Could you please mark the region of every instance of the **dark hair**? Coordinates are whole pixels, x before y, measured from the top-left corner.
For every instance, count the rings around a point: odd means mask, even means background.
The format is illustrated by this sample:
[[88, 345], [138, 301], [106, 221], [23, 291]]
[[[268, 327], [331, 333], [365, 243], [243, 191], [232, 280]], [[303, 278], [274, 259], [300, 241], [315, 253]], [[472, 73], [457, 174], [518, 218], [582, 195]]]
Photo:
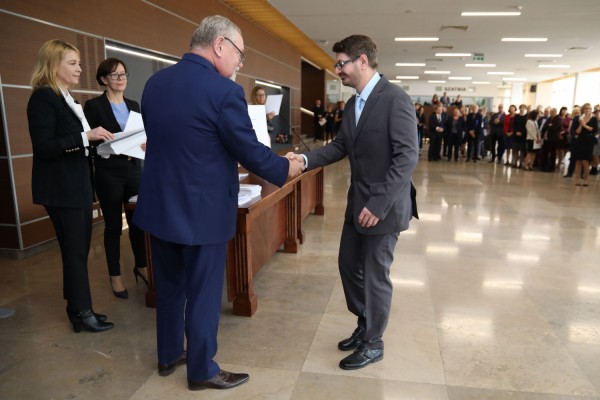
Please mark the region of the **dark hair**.
[[115, 58], [108, 58], [101, 62], [98, 67], [96, 77], [97, 82], [101, 86], [107, 86], [101, 79], [102, 77], [106, 77], [111, 73], [115, 71], [119, 64], [123, 65], [125, 72], [128, 72], [126, 65], [122, 60]]
[[377, 45], [369, 37], [362, 35], [351, 35], [333, 45], [332, 51], [336, 53], [345, 53], [352, 59], [358, 57], [364, 53], [369, 61], [369, 65], [372, 69], [377, 67]]
[[568, 111], [568, 108], [564, 106], [560, 108], [559, 114], [563, 114], [562, 113], [564, 109], [565, 112]]
[[539, 114], [537, 110], [532, 110], [528, 115], [528, 119], [532, 120], [536, 120]]

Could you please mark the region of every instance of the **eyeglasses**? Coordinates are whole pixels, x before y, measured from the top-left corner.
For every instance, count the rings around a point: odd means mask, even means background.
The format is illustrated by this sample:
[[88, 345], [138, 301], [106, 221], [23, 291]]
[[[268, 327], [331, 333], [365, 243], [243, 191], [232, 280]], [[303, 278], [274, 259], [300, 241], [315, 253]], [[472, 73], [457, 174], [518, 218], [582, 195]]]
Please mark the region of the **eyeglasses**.
[[343, 69], [343, 68], [346, 64], [351, 63], [355, 61], [360, 58], [360, 55], [352, 59], [341, 61], [339, 61], [333, 65], [334, 67], [334, 69]]
[[226, 37], [224, 37], [224, 39], [230, 42], [235, 48], [239, 53], [239, 57], [240, 61], [238, 62], [243, 63], [246, 58], [246, 57], [242, 51], [238, 48], [232, 40]]
[[127, 80], [129, 75], [128, 73], [118, 73], [114, 72], [114, 73], [107, 74], [109, 78], [114, 81], [121, 80]]

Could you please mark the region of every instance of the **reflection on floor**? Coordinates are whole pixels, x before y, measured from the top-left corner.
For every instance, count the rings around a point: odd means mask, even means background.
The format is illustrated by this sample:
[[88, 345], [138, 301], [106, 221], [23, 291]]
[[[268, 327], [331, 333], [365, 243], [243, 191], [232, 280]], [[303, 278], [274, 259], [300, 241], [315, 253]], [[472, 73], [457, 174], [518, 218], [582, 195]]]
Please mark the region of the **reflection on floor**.
[[89, 260], [95, 310], [108, 314], [116, 329], [101, 334], [73, 333], [67, 324], [61, 292], [60, 254], [57, 247], [23, 261], [0, 260], [0, 307], [17, 309], [15, 315], [0, 320], [0, 399], [296, 399], [433, 399], [470, 400], [493, 399], [546, 400], [600, 398], [600, 272], [597, 265], [600, 240], [599, 184], [594, 178], [589, 187], [577, 187], [558, 173], [529, 172], [483, 162], [476, 164], [421, 161], [415, 173], [421, 219], [399, 238], [392, 274], [395, 289], [391, 319], [385, 336], [386, 352], [383, 361], [358, 371], [343, 371], [336, 365], [345, 354], [336, 349], [337, 341], [353, 332], [355, 322], [346, 310], [336, 265], [339, 237], [349, 179], [347, 160], [325, 169], [325, 217], [309, 216], [305, 224], [306, 240], [298, 254], [277, 254], [254, 279], [259, 302], [258, 312], [253, 318], [232, 317], [230, 304], [224, 301], [217, 359], [223, 368], [251, 373], [250, 383], [229, 391], [188, 392], [184, 366], [167, 378], [157, 376], [153, 310], [144, 307], [145, 286], [135, 284], [131, 271], [133, 260], [123, 235], [123, 271], [130, 299], [116, 299], [110, 289], [103, 255], [101, 231], [95, 231]]

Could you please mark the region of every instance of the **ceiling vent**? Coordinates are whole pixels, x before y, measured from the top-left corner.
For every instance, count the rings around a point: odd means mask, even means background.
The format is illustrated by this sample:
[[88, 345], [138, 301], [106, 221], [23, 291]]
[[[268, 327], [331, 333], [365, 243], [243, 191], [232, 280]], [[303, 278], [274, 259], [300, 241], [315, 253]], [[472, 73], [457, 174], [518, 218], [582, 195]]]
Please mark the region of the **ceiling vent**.
[[441, 58], [428, 58], [424, 60], [427, 62], [443, 62], [443, 59]]
[[448, 30], [452, 30], [467, 31], [469, 27], [467, 26], [442, 26], [440, 30], [441, 31]]
[[432, 50], [452, 50], [454, 46], [443, 46], [437, 45], [439, 46], [432, 46]]

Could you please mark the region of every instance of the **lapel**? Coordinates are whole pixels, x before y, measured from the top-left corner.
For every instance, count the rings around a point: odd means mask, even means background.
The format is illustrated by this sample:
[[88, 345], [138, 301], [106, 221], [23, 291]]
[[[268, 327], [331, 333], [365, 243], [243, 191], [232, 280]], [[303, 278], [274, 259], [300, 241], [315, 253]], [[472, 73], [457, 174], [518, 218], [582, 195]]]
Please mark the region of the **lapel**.
[[[66, 109], [67, 109], [70, 114], [80, 125], [82, 130], [83, 130], [83, 125], [79, 117], [73, 110], [69, 105], [66, 100], [64, 96], [61, 94], [60, 96], [62, 103]], [[79, 102], [74, 98], [75, 103], [79, 104]]]
[[102, 105], [104, 117], [110, 120], [111, 127], [104, 127], [111, 132], [121, 132], [120, 126], [115, 116], [110, 103], [107, 96], [106, 90], [101, 97], [102, 99]]
[[[361, 115], [355, 130], [352, 131], [353, 135], [353, 143], [361, 132], [363, 127], [368, 119], [371, 112], [375, 109], [376, 105], [379, 100], [384, 89], [387, 84], [387, 79], [381, 76], [380, 80], [376, 84], [364, 105]], [[354, 119], [354, 111], [352, 113]], [[354, 110], [354, 103], [352, 109]]]

